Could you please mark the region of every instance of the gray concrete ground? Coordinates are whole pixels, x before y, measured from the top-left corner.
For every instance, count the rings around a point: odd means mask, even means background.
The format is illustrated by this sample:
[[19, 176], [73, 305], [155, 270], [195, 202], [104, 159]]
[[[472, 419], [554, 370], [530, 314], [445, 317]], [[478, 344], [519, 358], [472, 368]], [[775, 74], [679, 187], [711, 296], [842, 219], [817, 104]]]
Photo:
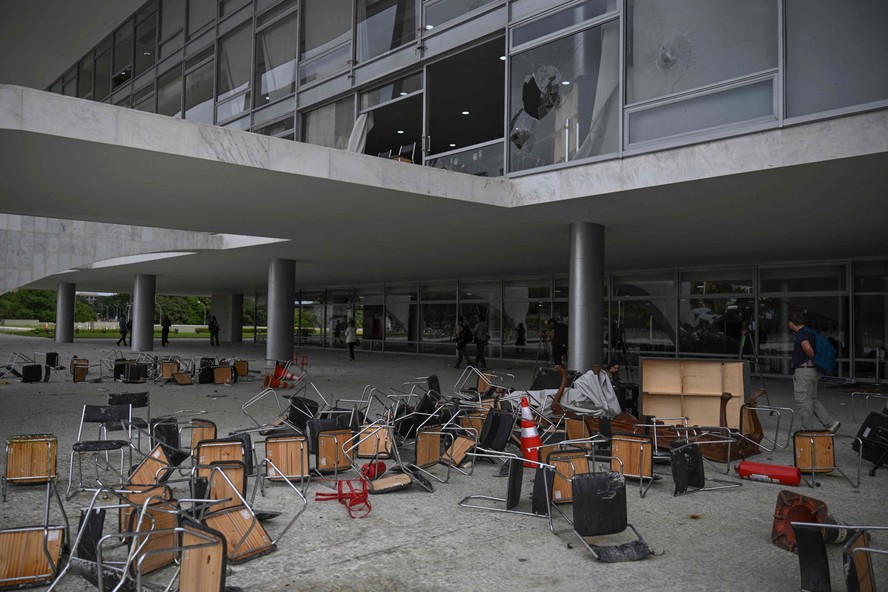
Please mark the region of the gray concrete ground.
[[[798, 590], [799, 572], [797, 556], [771, 544], [770, 535], [776, 500], [784, 486], [746, 481], [738, 488], [673, 497], [673, 482], [668, 465], [657, 465], [661, 477], [642, 500], [634, 482], [628, 482], [628, 517], [657, 553], [645, 562], [598, 564], [572, 533], [553, 535], [544, 519], [461, 508], [457, 502], [470, 493], [504, 497], [506, 483], [493, 464], [479, 463], [471, 477], [455, 473], [448, 484], [436, 484], [433, 494], [416, 488], [371, 497], [372, 511], [365, 519], [352, 520], [338, 503], [314, 501], [315, 492], [330, 491], [316, 482], [308, 485], [309, 506], [272, 554], [232, 567], [227, 583], [249, 590], [395, 590], [463, 590], [512, 591], [519, 589], [577, 590], [594, 589], [659, 590]], [[261, 390], [261, 380], [242, 381], [233, 386], [122, 384], [106, 379], [100, 383], [73, 383], [67, 372], [57, 372], [48, 383], [24, 384], [8, 377], [0, 380], [0, 436], [50, 432], [59, 440], [60, 489], [64, 492], [68, 477], [68, 453], [76, 436], [82, 404], [105, 404], [108, 393], [150, 390], [152, 416], [184, 409], [203, 410], [218, 424], [220, 434], [250, 425], [240, 406]], [[308, 378], [326, 397], [356, 398], [367, 384], [383, 390], [398, 386], [415, 376], [438, 374], [444, 391], [453, 387], [460, 374], [449, 358], [358, 352], [356, 361], [349, 362], [344, 350], [299, 350], [309, 358]], [[833, 516], [846, 524], [888, 524], [888, 468], [871, 477], [865, 471], [858, 490], [836, 474], [821, 476], [818, 489], [803, 485], [787, 489], [827, 502]], [[83, 339], [63, 346], [44, 339], [0, 335], [0, 363], [14, 353], [58, 351], [65, 366], [73, 355], [93, 361], [115, 348], [114, 340]], [[836, 441], [838, 465], [854, 479], [857, 461], [850, 444], [857, 431], [848, 394], [824, 388], [821, 399], [842, 423]], [[178, 354], [184, 357], [235, 356], [251, 360], [251, 368], [265, 371], [264, 345], [240, 344], [212, 348], [203, 340], [173, 340], [169, 348], [158, 348], [154, 354]], [[7, 503], [0, 505], [0, 527], [40, 524], [43, 492], [37, 487], [12, 487]], [[255, 504], [256, 509], [279, 509], [285, 514], [265, 524], [274, 538], [297, 509], [293, 495], [283, 484], [273, 484]], [[494, 369], [515, 375], [515, 387], [528, 387], [536, 364], [492, 361]], [[792, 406], [791, 382], [785, 378], [766, 380], [772, 405]], [[843, 589], [840, 546], [828, 547], [834, 589]], [[753, 457], [756, 461], [791, 465], [792, 446]], [[888, 586], [888, 556], [875, 557], [877, 581]], [[77, 577], [67, 576], [60, 589], [70, 591], [94, 589]], [[87, 493], [65, 504], [75, 527], [78, 508], [89, 502]], [[530, 509], [531, 473], [525, 473], [521, 509]], [[888, 532], [874, 535], [876, 546], [888, 548]], [[274, 410], [257, 408], [256, 414], [271, 417]], [[715, 469], [707, 466], [707, 477], [720, 477]], [[565, 529], [568, 523], [557, 517], [556, 528]], [[775, 418], [764, 416], [765, 427], [772, 426]]]

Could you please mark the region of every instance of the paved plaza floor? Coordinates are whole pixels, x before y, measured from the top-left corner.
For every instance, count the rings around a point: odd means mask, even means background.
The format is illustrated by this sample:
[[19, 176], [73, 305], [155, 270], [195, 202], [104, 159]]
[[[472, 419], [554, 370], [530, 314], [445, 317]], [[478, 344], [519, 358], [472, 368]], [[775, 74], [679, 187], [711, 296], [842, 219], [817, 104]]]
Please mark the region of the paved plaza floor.
[[[888, 525], [888, 467], [869, 477], [866, 460], [858, 489], [836, 474], [820, 476], [820, 487], [789, 487], [737, 479], [732, 466], [727, 477], [707, 465], [707, 478], [724, 478], [743, 484], [738, 488], [674, 496], [670, 466], [656, 465], [660, 477], [642, 499], [634, 482], [628, 481], [628, 517], [656, 552], [645, 561], [610, 564], [596, 562], [571, 531], [553, 535], [546, 519], [463, 508], [457, 502], [471, 494], [505, 497], [506, 482], [494, 464], [478, 461], [472, 476], [453, 473], [448, 484], [435, 484], [432, 494], [417, 487], [371, 497], [372, 511], [363, 519], [351, 519], [340, 503], [315, 501], [315, 493], [332, 491], [316, 481], [307, 486], [308, 507], [271, 554], [231, 567], [227, 584], [252, 591], [368, 591], [665, 590], [789, 591], [799, 589], [798, 556], [771, 544], [771, 530], [777, 497], [783, 488], [827, 503], [832, 517], [847, 524]], [[185, 410], [207, 412], [202, 416], [217, 423], [220, 435], [251, 425], [241, 405], [262, 390], [261, 373], [231, 385], [126, 384], [112, 381], [73, 383], [68, 372], [58, 371], [45, 383], [24, 383], [8, 376], [0, 379], [0, 439], [20, 434], [53, 433], [58, 439], [59, 487], [63, 494], [68, 480], [68, 457], [76, 435], [83, 404], [105, 404], [109, 393], [149, 391], [153, 417]], [[344, 349], [299, 349], [307, 361], [307, 382], [327, 399], [357, 399], [368, 385], [384, 392], [418, 376], [437, 375], [445, 393], [453, 389], [461, 374], [450, 358], [359, 351], [351, 363]], [[114, 339], [81, 339], [62, 345], [40, 338], [0, 335], [0, 363], [14, 353], [57, 352], [66, 367], [73, 356], [96, 361], [116, 349]], [[849, 393], [822, 387], [821, 398], [842, 425], [835, 440], [837, 463], [855, 481], [857, 458], [850, 445], [858, 429]], [[169, 347], [156, 346], [155, 355], [235, 357], [249, 360], [253, 370], [268, 371], [264, 344], [241, 343], [210, 347], [206, 340], [174, 340]], [[0, 505], [0, 528], [41, 524], [44, 492], [38, 487], [10, 487], [8, 501]], [[270, 535], [275, 538], [299, 506], [285, 484], [271, 484], [253, 506], [258, 510], [278, 510], [284, 514], [266, 523]], [[513, 375], [515, 388], [528, 388], [537, 365], [532, 361], [487, 360], [498, 373]], [[768, 377], [766, 385], [772, 405], [793, 407], [791, 380]], [[841, 546], [827, 546], [833, 589], [843, 591]], [[754, 461], [792, 465], [792, 445], [752, 457]], [[79, 509], [90, 500], [84, 492], [64, 505], [74, 528]], [[76, 576], [66, 576], [59, 590], [76, 592], [95, 589]], [[874, 558], [877, 582], [888, 588], [888, 555]], [[525, 471], [520, 509], [531, 511], [532, 472]], [[875, 546], [888, 549], [888, 531], [874, 535]], [[256, 406], [255, 416], [273, 418], [273, 408]], [[862, 399], [857, 398], [856, 420], [863, 419]], [[568, 523], [556, 515], [556, 530], [568, 529]], [[772, 427], [775, 417], [762, 416], [765, 429]], [[176, 496], [188, 495], [180, 486]]]

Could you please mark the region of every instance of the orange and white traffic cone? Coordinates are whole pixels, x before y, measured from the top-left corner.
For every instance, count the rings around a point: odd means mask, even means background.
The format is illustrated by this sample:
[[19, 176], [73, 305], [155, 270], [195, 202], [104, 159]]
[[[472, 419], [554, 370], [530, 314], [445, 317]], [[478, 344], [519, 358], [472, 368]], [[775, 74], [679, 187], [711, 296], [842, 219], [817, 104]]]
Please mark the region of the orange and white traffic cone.
[[[530, 407], [526, 397], [521, 397], [521, 450], [525, 459], [539, 462], [539, 448], [542, 444], [536, 424], [533, 419]], [[525, 462], [524, 467], [535, 467], [536, 465], [531, 463]]]
[[298, 377], [295, 374], [288, 372], [288, 365], [278, 362], [275, 366], [273, 377], [280, 380], [297, 380]]

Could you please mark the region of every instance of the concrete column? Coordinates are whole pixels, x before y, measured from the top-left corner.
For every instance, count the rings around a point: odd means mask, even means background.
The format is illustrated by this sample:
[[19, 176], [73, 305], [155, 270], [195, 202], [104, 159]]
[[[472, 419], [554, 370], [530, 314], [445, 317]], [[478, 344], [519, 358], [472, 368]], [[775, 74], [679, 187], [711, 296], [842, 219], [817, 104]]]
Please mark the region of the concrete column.
[[74, 327], [75, 295], [75, 284], [71, 283], [59, 283], [57, 291], [57, 311], [56, 316], [55, 339], [55, 343], [73, 343]]
[[136, 274], [134, 280], [133, 299], [131, 347], [131, 351], [142, 352], [153, 351], [153, 332], [154, 324], [153, 320], [154, 314], [156, 286], [156, 276], [149, 274]]
[[269, 263], [268, 280], [268, 328], [266, 358], [270, 360], [291, 360], [293, 355], [294, 318], [295, 274], [295, 262], [287, 259], [271, 259]]
[[568, 368], [582, 371], [586, 371], [603, 360], [604, 278], [604, 226], [585, 222], [572, 222], [570, 226], [569, 312], [568, 351]]
[[210, 314], [216, 316], [220, 326], [220, 343], [238, 343], [242, 342], [243, 326], [243, 294], [214, 294], [211, 295], [212, 299], [212, 307]]

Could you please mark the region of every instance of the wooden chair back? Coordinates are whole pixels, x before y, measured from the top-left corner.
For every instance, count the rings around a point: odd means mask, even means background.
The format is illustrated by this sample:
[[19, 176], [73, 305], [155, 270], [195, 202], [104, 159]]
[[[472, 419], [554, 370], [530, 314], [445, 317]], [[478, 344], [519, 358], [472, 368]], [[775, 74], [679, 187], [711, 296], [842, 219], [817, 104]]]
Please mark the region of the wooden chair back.
[[[612, 447], [611, 456], [622, 460], [622, 472], [626, 477], [643, 478], [647, 479], [653, 477], [653, 444], [650, 438], [642, 435], [614, 434], [611, 441]], [[611, 471], [619, 472], [621, 467], [619, 461], [611, 460]]]
[[[303, 436], [270, 436], [265, 440], [266, 455], [287, 479], [303, 479], [310, 476], [310, 467], [307, 437]], [[270, 480], [282, 480], [282, 475], [273, 467], [266, 465], [266, 478]]]
[[[34, 586], [51, 582], [58, 572], [64, 535], [64, 528], [60, 526], [50, 526], [45, 531], [43, 526], [7, 529], [0, 531], [0, 588]], [[45, 543], [47, 552], [43, 552]]]
[[794, 433], [794, 448], [795, 466], [804, 472], [827, 473], [834, 471], [836, 467], [835, 461], [834, 434], [828, 431], [810, 430], [801, 430]]
[[58, 445], [56, 436], [49, 434], [13, 435], [6, 440], [6, 452], [7, 456], [5, 480], [12, 483], [25, 483], [29, 484], [44, 483], [57, 478], [57, 455]]
[[249, 509], [243, 506], [239, 506], [213, 512], [205, 516], [203, 522], [206, 526], [219, 532], [225, 537], [227, 546], [227, 559], [233, 563], [240, 563], [269, 552], [276, 547], [264, 528]]
[[350, 457], [353, 457], [353, 453], [346, 454], [342, 449], [353, 436], [351, 429], [343, 429], [324, 430], [318, 434], [318, 451], [316, 457], [316, 469], [322, 473], [329, 473], [349, 469], [351, 466]]
[[553, 481], [552, 499], [553, 503], [573, 503], [572, 482], [573, 475], [589, 473], [591, 469], [590, 461], [586, 456], [585, 451], [565, 451], [552, 453], [549, 457], [549, 464], [553, 464], [556, 470]]

